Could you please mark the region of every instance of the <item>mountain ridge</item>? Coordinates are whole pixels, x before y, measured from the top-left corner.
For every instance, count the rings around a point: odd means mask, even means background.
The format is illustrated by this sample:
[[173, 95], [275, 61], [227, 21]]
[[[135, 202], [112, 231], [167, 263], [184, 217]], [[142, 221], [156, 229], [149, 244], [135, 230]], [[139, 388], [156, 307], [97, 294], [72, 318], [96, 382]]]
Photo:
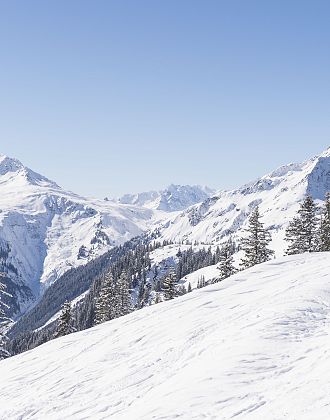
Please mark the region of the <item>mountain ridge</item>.
[[177, 215], [173, 215], [170, 220], [162, 223], [159, 229], [161, 239], [176, 241], [203, 242], [211, 244], [217, 244], [226, 240], [231, 236], [238, 241], [241, 237], [247, 224], [250, 213], [258, 205], [266, 227], [270, 229], [273, 236], [272, 245], [278, 256], [282, 254], [285, 247], [284, 238], [284, 230], [288, 223], [295, 215], [303, 198], [308, 194], [321, 203], [324, 199], [326, 192], [330, 191], [330, 151], [328, 147], [323, 153], [301, 163], [284, 165], [259, 178], [236, 189], [219, 191], [212, 197], [181, 212]]
[[2, 257], [0, 261], [0, 270], [6, 274], [5, 283], [13, 297], [10, 303], [12, 309], [11, 316], [18, 315], [26, 310], [38, 298], [45, 288], [72, 267], [79, 266], [104, 253], [112, 247], [140, 234], [148, 229], [164, 215], [149, 209], [85, 198], [61, 188], [56, 183], [24, 166], [19, 160], [0, 155], [0, 245]]
[[124, 204], [130, 204], [157, 210], [160, 210], [170, 212], [180, 211], [194, 204], [201, 202], [216, 192], [207, 186], [193, 185], [183, 185], [171, 184], [163, 190], [154, 190], [133, 194], [126, 194], [116, 200], [118, 202]]

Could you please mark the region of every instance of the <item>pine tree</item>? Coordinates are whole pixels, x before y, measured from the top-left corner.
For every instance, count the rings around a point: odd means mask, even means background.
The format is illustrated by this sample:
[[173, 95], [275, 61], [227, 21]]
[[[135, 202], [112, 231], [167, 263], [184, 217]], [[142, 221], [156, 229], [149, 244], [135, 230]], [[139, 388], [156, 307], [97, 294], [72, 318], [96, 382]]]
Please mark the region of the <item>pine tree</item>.
[[6, 296], [4, 295], [11, 296], [5, 291], [6, 287], [0, 280], [0, 360], [4, 359], [10, 356], [10, 353], [5, 349], [7, 340], [6, 331], [8, 327], [8, 325], [11, 321], [11, 319], [6, 316], [5, 311], [6, 306], [3, 301], [3, 297]]
[[242, 238], [241, 243], [241, 247], [245, 254], [242, 260], [240, 265], [244, 268], [252, 267], [257, 264], [262, 263], [269, 260], [274, 253], [275, 252], [267, 248], [269, 243], [270, 243], [271, 239], [270, 233], [263, 227], [263, 223], [260, 222], [260, 216], [259, 209], [257, 206], [253, 211], [249, 219], [249, 224], [246, 230], [248, 233], [247, 237]]
[[325, 203], [323, 209], [320, 227], [319, 238], [319, 250], [322, 251], [330, 251], [330, 193], [327, 193]]
[[163, 280], [163, 290], [165, 298], [165, 300], [170, 300], [177, 296], [176, 287], [176, 275], [174, 270], [172, 269], [171, 268]]
[[202, 275], [200, 281], [200, 288], [202, 288], [206, 286], [205, 277], [206, 276]]
[[73, 319], [72, 315], [71, 304], [69, 301], [65, 301], [62, 307], [61, 313], [59, 318], [57, 327], [54, 336], [54, 338], [56, 338], [67, 335], [76, 331], [76, 330], [73, 324]]
[[117, 313], [117, 317], [125, 315], [131, 312], [132, 310], [131, 298], [130, 291], [130, 281], [129, 279], [126, 271], [123, 271], [117, 283], [116, 287], [117, 305], [116, 303]]
[[317, 228], [316, 206], [313, 200], [310, 196], [307, 196], [302, 203], [297, 215], [289, 224], [286, 230], [285, 239], [289, 244], [286, 253], [287, 255], [298, 254], [306, 252], [311, 252], [316, 250]]
[[220, 270], [220, 274], [219, 279], [220, 281], [229, 277], [237, 272], [237, 270], [234, 266], [233, 251], [232, 242], [228, 241], [221, 247], [219, 259], [220, 261], [218, 269]]
[[115, 296], [115, 290], [112, 273], [109, 271], [103, 276], [99, 295], [96, 299], [95, 306], [95, 324], [100, 324], [115, 318], [115, 310], [114, 306]]

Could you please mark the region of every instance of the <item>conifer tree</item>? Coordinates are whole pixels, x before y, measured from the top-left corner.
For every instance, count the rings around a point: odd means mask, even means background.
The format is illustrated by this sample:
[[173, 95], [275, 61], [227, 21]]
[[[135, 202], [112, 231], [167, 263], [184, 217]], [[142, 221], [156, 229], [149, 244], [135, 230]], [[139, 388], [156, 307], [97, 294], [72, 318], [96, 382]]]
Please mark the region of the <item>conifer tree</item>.
[[116, 292], [117, 301], [116, 305], [117, 313], [117, 317], [125, 315], [131, 312], [132, 310], [131, 298], [130, 291], [130, 281], [128, 277], [127, 271], [123, 271], [117, 283], [116, 288], [117, 294]]
[[245, 254], [242, 260], [240, 265], [244, 268], [252, 267], [257, 264], [262, 263], [269, 260], [274, 253], [275, 252], [268, 248], [268, 244], [270, 243], [271, 239], [270, 233], [265, 229], [262, 222], [260, 222], [260, 216], [259, 209], [257, 206], [253, 211], [249, 219], [248, 228], [245, 230], [249, 233], [247, 237], [242, 238], [241, 243], [241, 247]]
[[65, 301], [62, 307], [61, 313], [59, 318], [57, 327], [55, 333], [54, 338], [56, 338], [67, 335], [76, 331], [74, 324], [72, 315], [71, 304], [69, 301]]
[[330, 193], [327, 193], [325, 203], [323, 208], [321, 221], [320, 225], [319, 240], [319, 250], [322, 251], [330, 251]]
[[163, 280], [163, 290], [165, 298], [165, 300], [170, 300], [177, 296], [176, 287], [176, 275], [174, 269], [171, 268]]
[[206, 286], [205, 277], [206, 276], [202, 275], [200, 281], [200, 287], [202, 288]]
[[297, 215], [289, 224], [286, 230], [285, 239], [289, 244], [285, 254], [289, 255], [307, 252], [312, 252], [316, 250], [317, 228], [316, 206], [313, 200], [310, 196], [307, 196], [301, 204], [300, 208]]
[[201, 275], [198, 279], [197, 285], [197, 289], [202, 288], [206, 286], [205, 276], [203, 275]]
[[3, 297], [9, 294], [5, 291], [6, 287], [0, 280], [0, 360], [4, 359], [10, 356], [10, 353], [5, 349], [7, 339], [6, 332], [8, 325], [11, 321], [11, 319], [6, 316], [5, 311], [6, 306], [3, 301]]
[[219, 279], [220, 281], [224, 279], [229, 277], [237, 272], [237, 270], [234, 266], [233, 251], [232, 242], [228, 240], [221, 248], [219, 258], [219, 265], [218, 269], [220, 270], [220, 274]]
[[115, 295], [115, 291], [112, 273], [109, 271], [103, 276], [99, 295], [96, 299], [95, 306], [95, 324], [100, 324], [115, 318], [115, 310], [114, 305]]

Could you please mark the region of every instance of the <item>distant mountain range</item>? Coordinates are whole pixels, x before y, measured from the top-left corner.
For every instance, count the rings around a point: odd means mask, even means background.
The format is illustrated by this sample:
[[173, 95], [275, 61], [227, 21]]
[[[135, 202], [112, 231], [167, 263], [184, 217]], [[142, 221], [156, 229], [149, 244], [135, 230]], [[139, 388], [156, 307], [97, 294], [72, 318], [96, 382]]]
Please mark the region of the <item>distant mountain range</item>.
[[[55, 281], [67, 270], [85, 263], [104, 253], [115, 245], [122, 244], [129, 239], [153, 227], [168, 215], [164, 211], [171, 211], [184, 208], [206, 198], [207, 194], [202, 188], [185, 186], [172, 186], [157, 195], [153, 204], [149, 193], [149, 200], [135, 202], [127, 197], [117, 202], [85, 198], [64, 190], [54, 182], [24, 166], [20, 161], [0, 154], [0, 269], [4, 276], [8, 289], [13, 296], [10, 303], [13, 316], [25, 311], [38, 298], [45, 288]], [[155, 205], [158, 199], [160, 205]]]
[[284, 246], [283, 239], [285, 227], [297, 210], [302, 199], [307, 194], [318, 200], [323, 200], [325, 193], [330, 190], [330, 148], [319, 155], [302, 163], [283, 166], [253, 182], [231, 191], [221, 191], [216, 193], [208, 187], [171, 185], [162, 191], [154, 191], [124, 196], [117, 200], [107, 200], [88, 199], [64, 190], [54, 182], [26, 167], [17, 160], [0, 154], [0, 269], [10, 292], [13, 296], [10, 303], [12, 316], [18, 315], [33, 305], [48, 286], [54, 282], [64, 273], [72, 268], [86, 263], [103, 254], [115, 245], [122, 244], [129, 239], [146, 231], [155, 232], [159, 240], [166, 239], [179, 243], [186, 241], [190, 243], [219, 244], [230, 236], [237, 240], [242, 234], [252, 209], [258, 204], [266, 227], [271, 229], [273, 240], [271, 245], [279, 255], [283, 253]]
[[129, 204], [147, 208], [169, 212], [182, 211], [190, 206], [203, 201], [215, 193], [215, 191], [205, 186], [193, 185], [195, 186], [185, 185], [174, 185], [172, 184], [165, 189], [160, 191], [152, 191], [135, 194], [127, 194], [118, 199], [118, 202], [122, 204]]

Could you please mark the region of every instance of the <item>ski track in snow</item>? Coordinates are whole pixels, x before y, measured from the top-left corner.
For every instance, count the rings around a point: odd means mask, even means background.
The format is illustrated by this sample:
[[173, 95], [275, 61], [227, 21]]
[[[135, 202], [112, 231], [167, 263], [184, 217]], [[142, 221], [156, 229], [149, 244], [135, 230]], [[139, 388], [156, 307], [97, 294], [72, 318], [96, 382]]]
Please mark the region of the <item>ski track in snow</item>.
[[329, 336], [330, 318], [330, 253], [320, 253], [280, 258], [239, 273], [223, 282], [200, 289], [170, 302], [164, 302], [82, 332], [51, 341], [33, 350], [0, 362], [0, 419], [114, 419], [118, 420], [143, 419], [267, 419], [311, 420], [328, 419], [330, 414], [330, 340]]

